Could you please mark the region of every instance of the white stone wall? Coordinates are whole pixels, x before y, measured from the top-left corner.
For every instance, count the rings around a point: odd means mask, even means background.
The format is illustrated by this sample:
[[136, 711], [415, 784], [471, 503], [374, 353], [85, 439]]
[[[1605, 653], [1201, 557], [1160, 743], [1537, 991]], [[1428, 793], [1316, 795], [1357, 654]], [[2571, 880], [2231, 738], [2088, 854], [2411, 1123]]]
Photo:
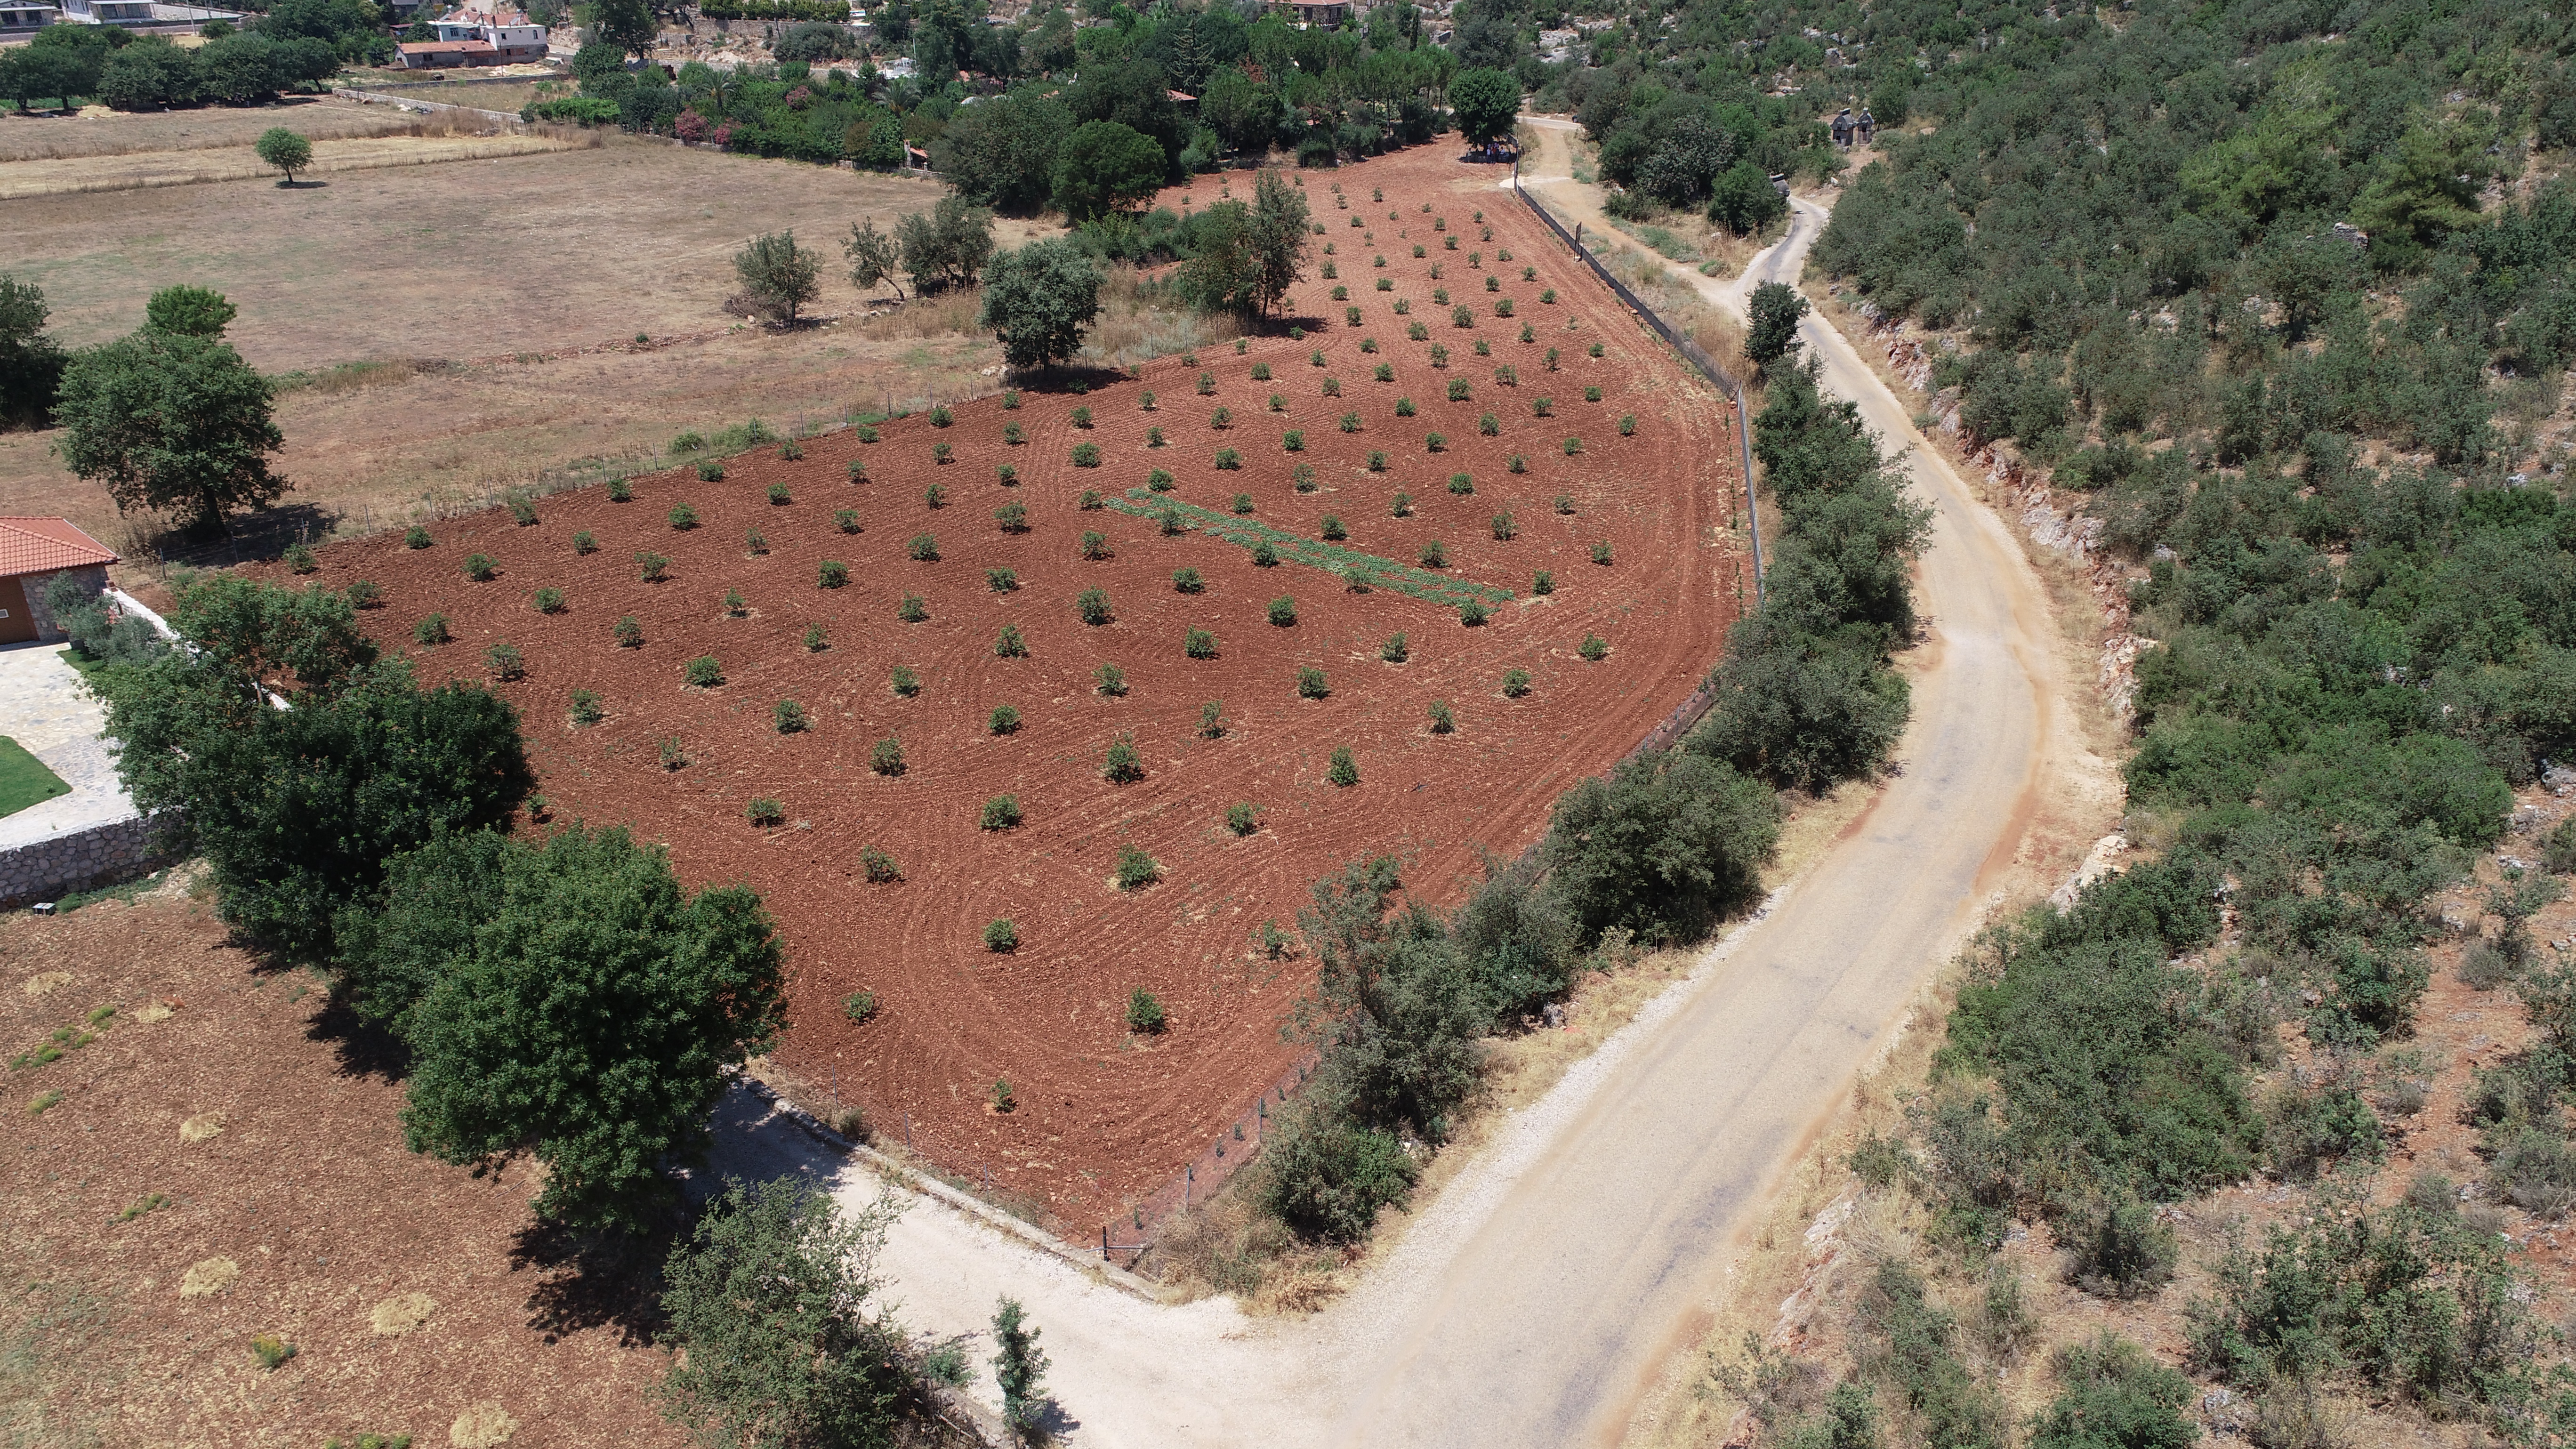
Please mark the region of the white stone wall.
[[0, 909], [13, 909], [119, 883], [148, 873], [168, 860], [153, 853], [157, 831], [153, 822], [137, 815], [125, 819], [53, 836], [0, 853]]

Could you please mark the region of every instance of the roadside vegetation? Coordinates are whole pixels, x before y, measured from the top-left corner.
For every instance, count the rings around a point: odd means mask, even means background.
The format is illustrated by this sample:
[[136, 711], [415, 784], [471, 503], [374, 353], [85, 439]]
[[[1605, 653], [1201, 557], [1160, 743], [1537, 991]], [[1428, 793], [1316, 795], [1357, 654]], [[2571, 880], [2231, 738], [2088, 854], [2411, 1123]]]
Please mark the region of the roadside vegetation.
[[[2218, 1423], [2268, 1446], [2350, 1442], [2360, 1412], [2399, 1436], [2445, 1424], [2514, 1444], [2565, 1437], [2572, 1375], [2536, 1267], [2496, 1229], [2564, 1212], [2570, 1086], [2556, 1024], [2569, 966], [2522, 924], [2564, 891], [2540, 842], [2500, 848], [2518, 789], [2576, 750], [2576, 528], [2560, 457], [2575, 193], [2561, 174], [2576, 127], [2566, 18], [2529, 10], [2453, 12], [2392, 0], [2339, 13], [2138, 7], [2110, 15], [1904, 5], [1794, 13], [1765, 5], [1665, 29], [1652, 12], [1617, 13], [1588, 46], [1597, 67], [1562, 82], [1613, 180], [1652, 196], [1699, 124], [1768, 105], [1806, 112], [1771, 167], [1817, 179], [1843, 168], [1818, 122], [1842, 105], [1874, 112], [1879, 159], [1846, 181], [1811, 266], [1863, 312], [1931, 334], [1930, 414], [2073, 502], [2127, 581], [2128, 627], [2148, 642], [2136, 665], [2125, 872], [1995, 924], [1972, 950], [1927, 1083], [1830, 1171], [1884, 1225], [1823, 1314], [1841, 1330], [1795, 1356], [1756, 1336], [1713, 1346], [1707, 1391], [1763, 1443], [2184, 1444]], [[2443, 932], [2435, 900], [2475, 879], [2489, 919], [2459, 957], [2464, 986], [2512, 991], [2536, 1030], [2532, 1046], [2480, 1062], [2469, 1091], [2479, 1177], [2381, 1181], [2424, 1095], [2389, 1083], [2469, 1070], [2411, 1047]], [[1814, 669], [1788, 689], [1761, 683], [1780, 651], [1731, 650], [1709, 745], [1744, 723], [1822, 706], [1785, 754], [1719, 753], [1793, 776], [1901, 720], [1867, 670], [1879, 610], [1788, 651]], [[2009, 1245], [2043, 1226], [2072, 1284], [2105, 1301], [2152, 1303], [2179, 1272], [2210, 1285], [2179, 1311], [2186, 1351], [2166, 1362], [2111, 1334], [2045, 1343]], [[2176, 1241], [2172, 1211], [2253, 1177], [2284, 1184], [2292, 1205], [2213, 1253]], [[1803, 462], [1759, 440], [1787, 525], [1766, 617], [1796, 598]], [[1821, 407], [1782, 348], [1796, 313], [1772, 298], [1766, 414]], [[2040, 1410], [2016, 1409], [1999, 1383], [2027, 1365]], [[1662, 128], [1629, 131], [1641, 94]]]

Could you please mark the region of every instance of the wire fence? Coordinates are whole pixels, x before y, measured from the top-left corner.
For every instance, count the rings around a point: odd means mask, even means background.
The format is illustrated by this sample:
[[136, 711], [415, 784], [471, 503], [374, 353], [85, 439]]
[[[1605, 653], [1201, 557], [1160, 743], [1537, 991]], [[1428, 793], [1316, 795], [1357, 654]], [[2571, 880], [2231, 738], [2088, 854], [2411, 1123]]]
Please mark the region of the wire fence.
[[1234, 1174], [1258, 1156], [1271, 1124], [1272, 1113], [1309, 1079], [1321, 1060], [1312, 1050], [1271, 1082], [1163, 1187], [1130, 1205], [1124, 1220], [1102, 1225], [1101, 1243], [1104, 1260], [1124, 1253], [1131, 1267], [1151, 1245], [1153, 1236], [1172, 1216], [1214, 1195]]
[[1728, 396], [1734, 409], [1753, 554], [1757, 603], [1763, 599], [1764, 569], [1746, 411], [1741, 384], [1698, 344], [1665, 320], [1623, 283], [1580, 241], [1579, 228], [1572, 233], [1522, 186], [1517, 159], [1513, 171], [1513, 190], [1528, 207], [1645, 324]]

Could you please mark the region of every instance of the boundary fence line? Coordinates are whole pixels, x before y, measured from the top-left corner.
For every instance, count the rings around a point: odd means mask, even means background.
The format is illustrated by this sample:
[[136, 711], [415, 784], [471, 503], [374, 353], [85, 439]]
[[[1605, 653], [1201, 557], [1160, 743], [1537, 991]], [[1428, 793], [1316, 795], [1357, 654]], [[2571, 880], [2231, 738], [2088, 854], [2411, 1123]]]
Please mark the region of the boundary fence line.
[[1741, 466], [1744, 478], [1756, 584], [1757, 606], [1764, 601], [1763, 562], [1748, 424], [1741, 386], [1705, 350], [1667, 322], [1615, 276], [1522, 186], [1518, 159], [1514, 160], [1512, 190], [1563, 243], [1569, 247], [1613, 293], [1656, 333], [1728, 396], [1735, 412]]

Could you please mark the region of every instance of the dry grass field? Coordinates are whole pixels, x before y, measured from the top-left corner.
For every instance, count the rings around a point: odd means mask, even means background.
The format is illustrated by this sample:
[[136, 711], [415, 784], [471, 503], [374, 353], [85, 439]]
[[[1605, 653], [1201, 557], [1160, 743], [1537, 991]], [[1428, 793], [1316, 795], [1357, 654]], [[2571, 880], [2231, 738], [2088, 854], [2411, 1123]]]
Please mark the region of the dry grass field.
[[[600, 147], [323, 175], [324, 185], [285, 191], [258, 177], [138, 190], [40, 195], [10, 202], [12, 272], [45, 288], [55, 335], [78, 347], [133, 329], [152, 290], [181, 281], [221, 289], [241, 308], [230, 338], [262, 370], [317, 378], [282, 395], [278, 414], [299, 522], [382, 520], [407, 507], [478, 501], [570, 471], [649, 465], [673, 434], [759, 416], [781, 428], [993, 388], [990, 339], [972, 333], [973, 299], [943, 299], [863, 322], [866, 302], [830, 269], [818, 314], [851, 320], [778, 334], [726, 313], [734, 252], [754, 233], [791, 229], [838, 264], [836, 238], [862, 216], [884, 225], [937, 199], [936, 184], [608, 137]], [[65, 514], [132, 554], [150, 533], [127, 528], [104, 497], [62, 471], [47, 434], [0, 434], [0, 510]], [[135, 143], [192, 149], [213, 130], [244, 141], [281, 115], [312, 135], [390, 122], [384, 109], [326, 102], [305, 107], [140, 117]], [[1103, 334], [1112, 345], [1138, 345], [1176, 328], [1127, 303]], [[205, 164], [203, 150], [182, 157], [136, 150], [92, 160], [93, 168]], [[10, 139], [51, 122], [0, 120], [0, 154], [28, 155], [34, 143]], [[1031, 228], [1005, 221], [996, 240], [1016, 246]]]
[[316, 141], [417, 132], [423, 119], [385, 107], [368, 107], [316, 98], [299, 98], [259, 107], [116, 113], [99, 108], [73, 115], [0, 113], [0, 165], [47, 159], [249, 146], [263, 131], [280, 125]]
[[[18, 202], [46, 196], [145, 189], [245, 180], [278, 183], [279, 174], [245, 146], [19, 161], [0, 169], [0, 201]], [[599, 138], [582, 134], [517, 133], [434, 135], [399, 134], [314, 141], [311, 165], [300, 174], [295, 189], [311, 189], [316, 179], [347, 172], [458, 161], [486, 160], [595, 146]]]

